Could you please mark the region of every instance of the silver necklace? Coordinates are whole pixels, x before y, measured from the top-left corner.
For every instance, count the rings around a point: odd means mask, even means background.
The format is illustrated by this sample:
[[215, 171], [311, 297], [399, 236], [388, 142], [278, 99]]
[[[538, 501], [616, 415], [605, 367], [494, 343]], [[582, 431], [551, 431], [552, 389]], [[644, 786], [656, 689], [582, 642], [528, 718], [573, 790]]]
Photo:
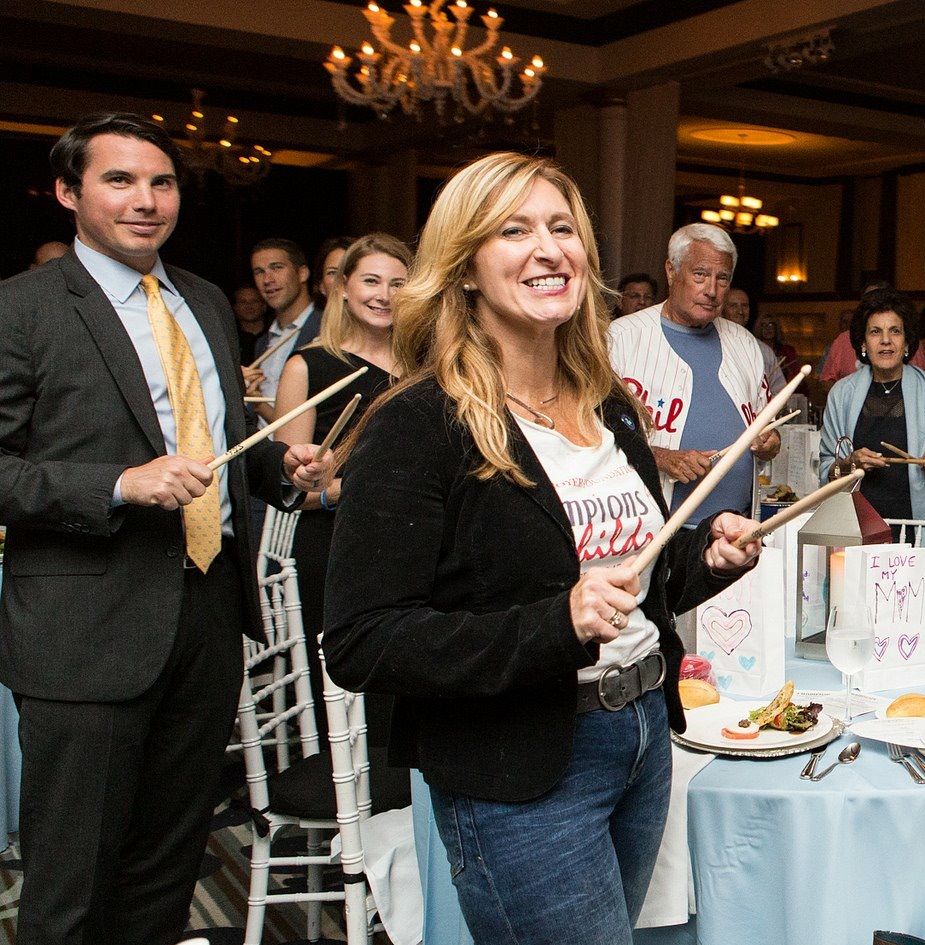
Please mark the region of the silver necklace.
[[[539, 423], [546, 426], [550, 429], [555, 429], [555, 422], [553, 418], [547, 414], [537, 410], [524, 401], [514, 395], [509, 391], [505, 391], [506, 397], [529, 412], [535, 419]], [[554, 400], [558, 397], [558, 393], [551, 397], [541, 401], [541, 406]]]
[[893, 382], [892, 386], [888, 388], [886, 383], [881, 381], [876, 382], [882, 386], [884, 395], [890, 395], [892, 392], [901, 381], [901, 378], [900, 378]]

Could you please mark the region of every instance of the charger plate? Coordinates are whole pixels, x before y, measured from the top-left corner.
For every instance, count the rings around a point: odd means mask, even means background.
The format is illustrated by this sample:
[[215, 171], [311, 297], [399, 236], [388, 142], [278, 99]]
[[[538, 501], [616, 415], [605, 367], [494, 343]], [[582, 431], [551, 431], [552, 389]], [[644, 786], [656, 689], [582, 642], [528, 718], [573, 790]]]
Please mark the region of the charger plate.
[[670, 735], [673, 742], [683, 747], [702, 752], [723, 756], [763, 759], [784, 757], [808, 752], [824, 746], [839, 738], [845, 732], [845, 726], [842, 720], [830, 716], [832, 725], [827, 731], [813, 739], [774, 747], [745, 749], [731, 745], [707, 745], [689, 739], [672, 731]]

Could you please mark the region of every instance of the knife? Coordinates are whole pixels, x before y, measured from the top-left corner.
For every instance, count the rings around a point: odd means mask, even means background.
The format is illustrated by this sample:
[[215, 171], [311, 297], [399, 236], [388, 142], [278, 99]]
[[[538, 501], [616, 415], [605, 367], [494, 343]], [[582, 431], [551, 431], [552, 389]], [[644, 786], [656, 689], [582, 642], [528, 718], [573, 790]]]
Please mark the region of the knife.
[[811, 779], [815, 771], [815, 768], [819, 759], [826, 751], [827, 745], [819, 748], [813, 751], [809, 760], [800, 773], [800, 778], [806, 780]]

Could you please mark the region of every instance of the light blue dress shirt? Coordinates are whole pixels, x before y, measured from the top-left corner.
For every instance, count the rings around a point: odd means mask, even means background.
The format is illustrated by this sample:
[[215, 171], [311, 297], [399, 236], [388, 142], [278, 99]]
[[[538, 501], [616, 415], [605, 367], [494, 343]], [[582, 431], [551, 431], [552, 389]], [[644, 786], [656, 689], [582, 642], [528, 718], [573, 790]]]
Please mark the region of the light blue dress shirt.
[[[280, 326], [275, 318], [268, 330], [268, 348], [273, 346], [287, 333], [291, 336], [289, 342], [284, 344], [260, 365], [260, 369], [266, 377], [261, 386], [261, 396], [275, 398], [277, 393], [280, 379], [286, 363], [293, 351], [299, 334], [306, 321], [313, 312], [314, 306], [311, 302], [296, 319], [284, 328]], [[261, 419], [260, 426], [265, 426], [266, 422]]]
[[[168, 454], [175, 455], [177, 451], [176, 424], [168, 393], [166, 377], [147, 314], [147, 298], [141, 286], [141, 273], [85, 245], [75, 238], [74, 248], [79, 260], [104, 291], [131, 339], [146, 379]], [[211, 432], [215, 456], [220, 455], [227, 450], [225, 431], [225, 401], [212, 352], [202, 329], [186, 302], [171, 282], [159, 257], [151, 271], [159, 280], [163, 300], [183, 331], [196, 363], [204, 396], [207, 419]], [[221, 510], [222, 534], [232, 536], [231, 506], [227, 482], [227, 466], [218, 470]], [[121, 476], [115, 487], [113, 504], [122, 504]]]

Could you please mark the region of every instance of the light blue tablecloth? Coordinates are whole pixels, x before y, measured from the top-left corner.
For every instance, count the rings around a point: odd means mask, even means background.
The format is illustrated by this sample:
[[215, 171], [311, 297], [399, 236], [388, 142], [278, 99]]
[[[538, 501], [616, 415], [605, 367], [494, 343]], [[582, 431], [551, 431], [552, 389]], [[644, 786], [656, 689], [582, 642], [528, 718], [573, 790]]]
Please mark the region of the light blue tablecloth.
[[[19, 807], [21, 758], [18, 737], [18, 715], [10, 691], [0, 685], [0, 853], [8, 846], [8, 834], [18, 830], [18, 815]], [[0, 563], [0, 586], [2, 586], [2, 563]]]
[[[870, 945], [874, 929], [895, 929], [925, 937], [925, 786], [916, 786], [901, 767], [889, 761], [885, 745], [864, 739], [860, 759], [816, 784], [799, 780], [806, 755], [770, 760], [718, 758], [692, 779], [688, 794], [689, 832], [698, 914], [688, 925], [635, 932], [635, 945]], [[415, 836], [424, 893], [424, 945], [471, 945], [450, 880], [446, 857], [432, 817], [426, 786], [418, 774], [413, 782]], [[838, 689], [841, 678], [828, 663], [793, 658], [791, 641], [786, 673], [803, 689]], [[823, 764], [850, 740], [845, 735], [829, 748]]]

